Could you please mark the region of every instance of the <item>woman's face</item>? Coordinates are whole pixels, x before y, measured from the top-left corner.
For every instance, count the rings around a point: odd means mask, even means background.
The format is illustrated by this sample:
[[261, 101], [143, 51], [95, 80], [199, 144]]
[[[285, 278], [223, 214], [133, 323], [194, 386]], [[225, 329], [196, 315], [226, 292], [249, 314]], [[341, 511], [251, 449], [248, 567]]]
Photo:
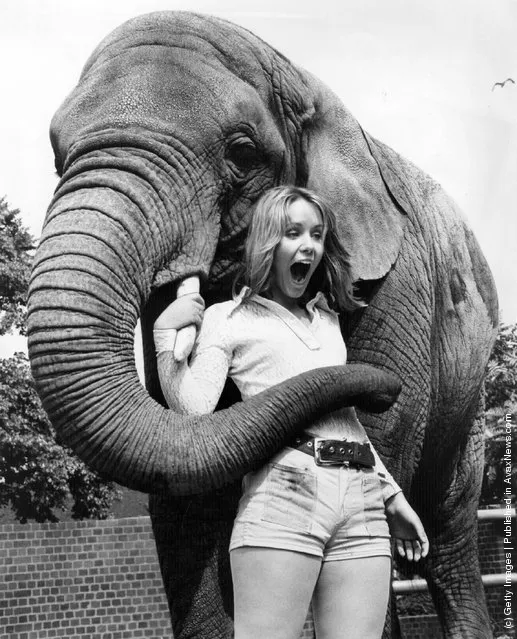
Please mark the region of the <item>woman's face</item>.
[[296, 306], [299, 299], [304, 293], [314, 272], [321, 261], [324, 251], [324, 224], [320, 213], [316, 206], [301, 198], [294, 201], [288, 208], [288, 222], [283, 236], [275, 251], [272, 269], [272, 298], [286, 308], [291, 309]]

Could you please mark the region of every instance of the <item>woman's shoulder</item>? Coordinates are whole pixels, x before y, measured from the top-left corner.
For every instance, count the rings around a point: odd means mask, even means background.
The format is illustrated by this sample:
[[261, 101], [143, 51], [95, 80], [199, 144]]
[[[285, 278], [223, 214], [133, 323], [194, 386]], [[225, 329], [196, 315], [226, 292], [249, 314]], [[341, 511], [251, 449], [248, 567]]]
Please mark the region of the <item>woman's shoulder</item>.
[[207, 344], [216, 343], [226, 349], [232, 350], [243, 338], [249, 332], [250, 324], [249, 305], [233, 299], [222, 302], [215, 303], [206, 308], [198, 337], [198, 341], [203, 344]]
[[234, 300], [228, 300], [223, 302], [215, 303], [205, 309], [204, 318], [214, 320], [223, 320], [229, 318], [235, 306]]
[[198, 349], [209, 345], [216, 344], [221, 347], [230, 347], [233, 340], [232, 335], [235, 335], [235, 328], [231, 319], [231, 312], [234, 305], [232, 300], [223, 302], [215, 303], [207, 307], [205, 310], [201, 326], [197, 337]]

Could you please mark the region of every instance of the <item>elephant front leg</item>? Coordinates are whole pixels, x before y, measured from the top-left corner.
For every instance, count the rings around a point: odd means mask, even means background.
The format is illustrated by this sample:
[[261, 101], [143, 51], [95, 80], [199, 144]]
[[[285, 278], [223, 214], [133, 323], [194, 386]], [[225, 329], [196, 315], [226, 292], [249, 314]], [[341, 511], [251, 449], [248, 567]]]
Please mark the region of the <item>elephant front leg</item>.
[[[428, 514], [424, 522], [430, 538], [430, 551], [427, 561], [427, 573], [429, 586], [446, 639], [488, 639], [492, 634], [480, 569], [478, 554], [478, 531], [477, 513], [483, 468], [484, 444], [482, 433], [484, 425], [479, 419], [471, 431], [465, 444], [462, 448], [451, 478], [443, 493], [443, 501], [428, 505], [424, 509]], [[437, 474], [441, 469], [435, 463], [434, 472], [427, 475], [427, 481], [421, 483], [422, 488], [421, 497], [425, 504], [426, 495], [436, 494]]]
[[488, 639], [492, 635], [478, 559], [477, 526], [476, 516], [469, 516], [464, 519], [461, 531], [446, 529], [432, 541], [434, 549], [429, 556], [429, 580], [430, 591], [440, 618], [445, 638], [450, 639]]
[[228, 547], [240, 489], [240, 485], [200, 496], [178, 499], [156, 496], [150, 497], [150, 511], [163, 581], [168, 602], [175, 639], [231, 639], [233, 635], [233, 597]]

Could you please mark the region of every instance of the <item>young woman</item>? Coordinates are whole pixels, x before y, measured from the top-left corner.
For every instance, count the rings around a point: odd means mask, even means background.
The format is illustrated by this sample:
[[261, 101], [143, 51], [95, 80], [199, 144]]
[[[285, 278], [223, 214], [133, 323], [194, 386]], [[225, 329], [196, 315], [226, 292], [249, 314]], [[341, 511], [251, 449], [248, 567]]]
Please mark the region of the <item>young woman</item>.
[[[428, 542], [420, 520], [372, 447], [352, 407], [322, 416], [263, 468], [246, 475], [230, 546], [235, 602], [235, 639], [299, 639], [311, 600], [318, 639], [371, 639], [381, 637], [388, 599], [391, 567], [390, 528], [400, 554], [416, 561], [428, 553]], [[245, 399], [296, 374], [319, 367], [346, 363], [346, 352], [336, 311], [351, 311], [363, 304], [354, 299], [347, 252], [338, 239], [334, 214], [317, 195], [305, 189], [285, 185], [266, 192], [256, 205], [246, 244], [244, 286], [233, 300], [208, 307], [203, 318], [204, 304], [199, 294], [177, 298], [154, 323], [161, 386], [168, 404], [176, 411], [203, 413], [213, 411], [229, 374]], [[168, 332], [193, 323], [201, 327], [190, 361], [175, 362]]]

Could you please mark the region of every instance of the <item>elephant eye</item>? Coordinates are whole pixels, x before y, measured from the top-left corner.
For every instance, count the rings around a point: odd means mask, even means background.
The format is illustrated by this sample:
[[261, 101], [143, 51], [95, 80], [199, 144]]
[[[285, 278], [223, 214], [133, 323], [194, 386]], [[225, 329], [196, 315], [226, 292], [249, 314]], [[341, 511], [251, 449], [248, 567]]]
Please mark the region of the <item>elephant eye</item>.
[[238, 170], [248, 170], [257, 164], [260, 158], [260, 153], [254, 143], [249, 139], [240, 139], [235, 141], [228, 147], [227, 159], [232, 162]]

